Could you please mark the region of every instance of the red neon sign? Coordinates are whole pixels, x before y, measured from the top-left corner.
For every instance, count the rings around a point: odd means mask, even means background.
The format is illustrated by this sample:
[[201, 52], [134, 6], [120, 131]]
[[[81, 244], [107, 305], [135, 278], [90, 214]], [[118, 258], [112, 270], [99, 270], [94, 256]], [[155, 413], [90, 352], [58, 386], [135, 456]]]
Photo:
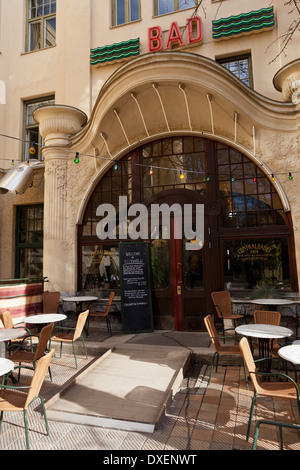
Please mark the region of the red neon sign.
[[176, 21], [171, 23], [168, 35], [165, 46], [164, 47], [163, 40], [163, 34], [161, 26], [155, 26], [148, 29], [148, 52], [157, 52], [163, 49], [171, 49], [173, 45], [183, 46], [188, 45], [199, 43], [203, 40], [203, 36], [202, 21], [200, 17], [196, 16], [197, 17], [189, 18], [187, 20], [186, 26], [187, 33], [186, 44], [185, 42], [178, 25]]

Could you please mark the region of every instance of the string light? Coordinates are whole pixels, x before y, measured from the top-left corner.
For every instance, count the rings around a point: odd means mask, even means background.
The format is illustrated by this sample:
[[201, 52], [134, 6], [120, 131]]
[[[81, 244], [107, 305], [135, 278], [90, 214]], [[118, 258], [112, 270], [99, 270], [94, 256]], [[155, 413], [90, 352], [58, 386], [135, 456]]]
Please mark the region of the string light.
[[[0, 134], [0, 137], [10, 138], [11, 139], [24, 142], [26, 143], [30, 143], [29, 153], [33, 156], [36, 152], [36, 146], [42, 146], [42, 144], [37, 142], [31, 142], [27, 140], [3, 134]], [[102, 160], [110, 161], [112, 158], [86, 154], [80, 154], [77, 151], [74, 159], [74, 163], [79, 164], [79, 156], [84, 156], [94, 158], [98, 158]], [[184, 179], [184, 175], [183, 171], [194, 174], [202, 174], [202, 172], [193, 171], [184, 169], [185, 170], [180, 170], [180, 179]], [[293, 176], [291, 172], [283, 172], [277, 174], [284, 175], [288, 174], [289, 180], [293, 180]], [[172, 171], [178, 171], [178, 168], [171, 168], [157, 167], [158, 169]], [[264, 176], [271, 176], [272, 181], [275, 182], [276, 180], [275, 176], [272, 172], [272, 174], [265, 173]], [[212, 179], [208, 173], [205, 178], [206, 182], [208, 182]], [[119, 168], [117, 162], [116, 161], [113, 168], [116, 170], [120, 169]], [[151, 166], [148, 173], [152, 175], [154, 173]], [[62, 150], [68, 152], [72, 152], [72, 150], [64, 149], [60, 148], [60, 152]], [[14, 166], [15, 164], [15, 159], [11, 159], [11, 165]], [[257, 182], [257, 178], [255, 175], [253, 178], [253, 182]], [[234, 182], [235, 180], [234, 176], [232, 176], [230, 181]], [[136, 163], [135, 165], [142, 166], [147, 166], [145, 165]], [[26, 163], [29, 167], [29, 160], [26, 160]], [[56, 148], [54, 147], [48, 146], [51, 148]], [[1, 159], [6, 160], [5, 157]]]
[[153, 170], [152, 166], [150, 166], [149, 171], [149, 175], [153, 175]]
[[231, 182], [235, 182], [235, 179], [233, 175], [231, 178]]

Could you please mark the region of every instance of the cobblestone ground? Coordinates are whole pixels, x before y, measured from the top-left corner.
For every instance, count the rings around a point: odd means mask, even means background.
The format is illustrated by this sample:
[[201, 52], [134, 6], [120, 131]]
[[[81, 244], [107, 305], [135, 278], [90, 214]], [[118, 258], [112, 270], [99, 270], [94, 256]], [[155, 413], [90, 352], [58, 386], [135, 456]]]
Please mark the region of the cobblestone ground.
[[[210, 367], [202, 364], [195, 364], [181, 384], [181, 389], [176, 395], [161, 426], [152, 434], [125, 431], [49, 421], [50, 435], [46, 436], [43, 418], [38, 410], [38, 400], [31, 405], [28, 413], [30, 446], [32, 450], [55, 450], [146, 451], [170, 451], [231, 450], [251, 450], [253, 441], [254, 425], [248, 443], [245, 438], [248, 419], [253, 393], [252, 386], [247, 390], [244, 378], [243, 370], [240, 366], [219, 367], [216, 374], [214, 370], [212, 382], [208, 385]], [[297, 423], [297, 404], [293, 401], [260, 398], [256, 410], [254, 420], [261, 419], [278, 420]], [[22, 450], [26, 448], [22, 413], [5, 413], [0, 438], [0, 450]], [[76, 373], [73, 356], [64, 355], [61, 359], [54, 357], [51, 367], [53, 383], [46, 377], [41, 393], [47, 401], [56, 393], [58, 389]], [[258, 442], [258, 449], [269, 450], [279, 450], [277, 428], [269, 427], [261, 429]], [[284, 429], [284, 450], [300, 450], [299, 436], [297, 431]], [[29, 371], [22, 373], [20, 385], [29, 384]], [[82, 356], [78, 358], [79, 368], [86, 367], [87, 360]]]

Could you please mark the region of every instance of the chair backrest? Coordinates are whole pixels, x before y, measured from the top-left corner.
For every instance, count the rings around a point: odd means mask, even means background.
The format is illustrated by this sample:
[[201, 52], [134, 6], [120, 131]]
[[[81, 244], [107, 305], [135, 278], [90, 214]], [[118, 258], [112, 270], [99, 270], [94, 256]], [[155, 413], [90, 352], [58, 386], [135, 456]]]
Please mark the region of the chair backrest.
[[231, 300], [231, 296], [229, 291], [220, 291], [218, 292], [212, 292], [211, 295], [215, 308], [219, 317], [221, 318], [225, 318], [232, 314]]
[[36, 361], [41, 358], [44, 354], [50, 337], [50, 335], [54, 326], [54, 323], [50, 323], [50, 324], [42, 328], [41, 332], [40, 332], [38, 344], [35, 352], [34, 361]]
[[25, 410], [33, 399], [38, 396], [45, 377], [47, 371], [54, 353], [54, 349], [43, 356], [37, 361], [32, 379], [31, 384], [26, 401], [25, 406]]
[[44, 292], [42, 296], [43, 302], [43, 313], [46, 314], [51, 313], [55, 313], [57, 312], [60, 299], [60, 292]]
[[14, 326], [12, 318], [10, 311], [6, 311], [2, 313], [0, 317], [2, 322], [5, 329], [13, 328]]
[[78, 315], [76, 326], [73, 337], [73, 341], [74, 341], [81, 336], [83, 328], [84, 328], [89, 312], [89, 310], [86, 310]]
[[113, 292], [111, 292], [109, 297], [107, 305], [105, 310], [105, 314], [109, 314], [108, 313], [111, 307], [111, 303], [112, 304], [115, 293]]
[[211, 315], [207, 315], [204, 319], [204, 322], [209, 335], [213, 345], [217, 353], [219, 351], [221, 346], [219, 341], [217, 332], [214, 324], [213, 319]]
[[239, 347], [241, 351], [244, 361], [245, 364], [249, 374], [256, 393], [259, 393], [260, 388], [261, 389], [260, 385], [260, 381], [257, 375], [258, 374], [252, 373], [257, 371], [249, 343], [246, 337], [244, 337], [240, 340], [239, 345]]
[[281, 316], [280, 312], [276, 311], [272, 311], [256, 310], [253, 315], [254, 315], [254, 322], [257, 324], [265, 324], [276, 325], [280, 325], [281, 317]]

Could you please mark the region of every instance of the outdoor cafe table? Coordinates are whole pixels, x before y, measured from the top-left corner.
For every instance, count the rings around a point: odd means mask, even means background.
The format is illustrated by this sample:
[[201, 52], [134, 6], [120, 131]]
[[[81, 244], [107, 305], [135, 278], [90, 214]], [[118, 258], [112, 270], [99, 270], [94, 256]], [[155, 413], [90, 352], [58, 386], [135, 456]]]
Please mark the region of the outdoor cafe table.
[[14, 362], [10, 360], [3, 357], [0, 357], [0, 376], [6, 375], [7, 373], [11, 372], [14, 368]]
[[83, 311], [82, 306], [84, 302], [91, 302], [99, 299], [97, 298], [99, 297], [91, 296], [86, 296], [82, 295], [84, 296], [79, 296], [65, 297], [61, 300], [64, 302], [74, 302], [76, 305], [76, 312], [75, 312], [77, 316]]
[[295, 373], [295, 379], [297, 383], [297, 373], [296, 366], [300, 364], [300, 344], [299, 342], [295, 342], [295, 343], [285, 346], [279, 349], [278, 353], [280, 357], [286, 361], [290, 362], [293, 365]]
[[267, 305], [269, 310], [277, 310], [278, 306], [289, 305], [296, 303], [294, 301], [290, 299], [270, 298], [263, 298], [259, 299], [255, 299], [249, 300], [250, 303], [260, 305]]
[[34, 324], [43, 324], [62, 321], [68, 317], [64, 314], [60, 314], [55, 313], [51, 314], [42, 314], [34, 315], [26, 317], [24, 321], [25, 323]]
[[5, 357], [5, 347], [4, 342], [19, 338], [27, 334], [27, 330], [23, 328], [11, 328], [9, 329], [1, 329], [0, 332], [0, 357]]
[[[288, 328], [275, 325], [261, 324], [247, 324], [245, 325], [241, 325], [235, 328], [236, 333], [246, 336], [250, 336], [250, 342], [252, 337], [257, 338], [259, 342], [259, 359], [269, 357], [269, 340], [286, 338], [293, 335], [293, 331]], [[261, 362], [260, 369], [263, 370], [263, 365]]]

